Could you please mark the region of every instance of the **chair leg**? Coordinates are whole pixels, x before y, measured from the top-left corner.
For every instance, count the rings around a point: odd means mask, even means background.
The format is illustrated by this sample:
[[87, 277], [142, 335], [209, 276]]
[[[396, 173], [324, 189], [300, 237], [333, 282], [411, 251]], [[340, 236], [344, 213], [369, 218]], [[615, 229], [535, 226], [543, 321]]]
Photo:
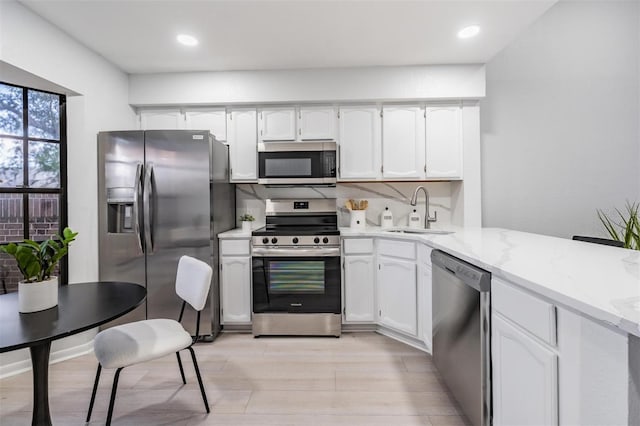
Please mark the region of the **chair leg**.
[[101, 368], [101, 364], [98, 364], [93, 389], [86, 421], [88, 423], [90, 420], [97, 390], [102, 367]]
[[180, 354], [179, 352], [176, 352], [177, 359], [183, 384], [186, 384], [186, 380], [184, 372]]
[[121, 370], [125, 367], [117, 368], [114, 378], [110, 400], [107, 417], [106, 426], [110, 426], [115, 402], [115, 399], [119, 377]]
[[196, 358], [195, 353], [192, 347], [188, 347], [189, 351], [190, 351], [195, 370], [198, 381], [206, 411], [208, 413], [210, 413], [210, 410], [206, 394], [201, 377], [200, 371], [197, 362]]

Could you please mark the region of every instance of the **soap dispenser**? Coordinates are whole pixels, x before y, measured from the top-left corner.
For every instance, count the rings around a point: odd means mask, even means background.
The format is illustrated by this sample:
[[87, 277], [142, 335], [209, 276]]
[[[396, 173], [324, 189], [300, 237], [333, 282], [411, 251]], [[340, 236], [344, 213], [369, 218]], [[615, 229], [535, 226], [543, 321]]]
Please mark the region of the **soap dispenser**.
[[381, 214], [381, 227], [384, 229], [388, 229], [393, 227], [393, 215], [391, 211], [390, 211], [388, 207], [385, 207], [385, 209]]
[[420, 216], [417, 212], [415, 208], [411, 214], [410, 212], [409, 219], [409, 228], [420, 228], [421, 226], [421, 220]]

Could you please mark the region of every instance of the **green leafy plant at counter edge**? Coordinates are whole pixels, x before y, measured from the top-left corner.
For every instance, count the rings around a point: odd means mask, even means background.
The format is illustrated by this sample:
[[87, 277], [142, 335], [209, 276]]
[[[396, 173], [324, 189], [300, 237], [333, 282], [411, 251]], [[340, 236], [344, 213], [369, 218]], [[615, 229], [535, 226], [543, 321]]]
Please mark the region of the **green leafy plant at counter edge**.
[[255, 219], [252, 215], [247, 213], [240, 216], [240, 221], [255, 221]]
[[48, 280], [55, 267], [62, 258], [68, 254], [68, 249], [70, 244], [78, 234], [67, 227], [62, 231], [62, 236], [57, 235], [39, 243], [32, 240], [26, 239], [21, 243], [11, 243], [5, 246], [0, 246], [0, 251], [5, 252], [16, 259], [18, 267], [24, 278], [25, 282], [39, 282]]
[[631, 203], [627, 201], [626, 206], [626, 215], [616, 208], [615, 210], [620, 219], [620, 223], [608, 217], [602, 210], [597, 210], [598, 217], [609, 234], [611, 238], [624, 244], [624, 248], [635, 250], [640, 250], [640, 219], [638, 216], [640, 208], [640, 203], [636, 202]]

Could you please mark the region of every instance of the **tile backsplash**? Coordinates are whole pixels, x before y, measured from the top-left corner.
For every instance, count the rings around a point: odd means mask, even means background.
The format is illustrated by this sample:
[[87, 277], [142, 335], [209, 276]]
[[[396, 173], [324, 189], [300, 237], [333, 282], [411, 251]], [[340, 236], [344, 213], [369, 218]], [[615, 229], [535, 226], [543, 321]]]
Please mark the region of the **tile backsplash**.
[[325, 188], [293, 187], [285, 188], [271, 187], [255, 184], [236, 184], [236, 199], [237, 217], [245, 213], [252, 214], [256, 219], [254, 228], [263, 226], [265, 222], [265, 199], [273, 198], [305, 199], [310, 198], [337, 198], [338, 220], [340, 226], [349, 226], [350, 220], [350, 212], [345, 206], [345, 202], [349, 199], [361, 200], [366, 199], [369, 203], [366, 213], [366, 220], [369, 225], [380, 225], [380, 217], [386, 206], [392, 211], [395, 226], [407, 226], [409, 213], [415, 208], [422, 218], [424, 217], [425, 201], [424, 194], [420, 192], [417, 207], [412, 207], [409, 203], [415, 189], [419, 185], [423, 185], [430, 193], [430, 215], [437, 211], [438, 221], [434, 226], [451, 224], [451, 182], [445, 182], [357, 182], [355, 183], [338, 183], [334, 188]]

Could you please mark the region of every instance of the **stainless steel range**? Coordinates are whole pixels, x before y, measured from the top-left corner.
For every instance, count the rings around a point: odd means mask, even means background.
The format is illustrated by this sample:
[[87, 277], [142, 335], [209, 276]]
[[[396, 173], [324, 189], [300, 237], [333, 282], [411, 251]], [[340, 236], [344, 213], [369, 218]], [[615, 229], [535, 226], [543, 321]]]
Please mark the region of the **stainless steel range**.
[[341, 298], [340, 243], [335, 199], [320, 199], [298, 200], [281, 199], [266, 201], [266, 226], [252, 232], [253, 310], [253, 336], [268, 335], [320, 335], [341, 336]]

